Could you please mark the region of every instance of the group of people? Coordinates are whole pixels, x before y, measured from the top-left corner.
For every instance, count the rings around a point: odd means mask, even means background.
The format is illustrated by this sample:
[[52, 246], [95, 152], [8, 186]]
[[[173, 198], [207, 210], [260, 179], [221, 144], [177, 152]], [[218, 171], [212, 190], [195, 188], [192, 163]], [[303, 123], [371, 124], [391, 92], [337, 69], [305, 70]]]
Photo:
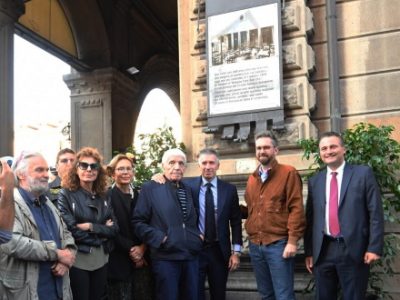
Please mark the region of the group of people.
[[[207, 279], [211, 299], [224, 299], [229, 272], [239, 268], [242, 248], [242, 218], [246, 219], [245, 226], [249, 242], [249, 253], [256, 279], [258, 291], [263, 299], [294, 300], [294, 259], [303, 236], [307, 268], [315, 277], [317, 300], [337, 299], [340, 285], [344, 300], [364, 299], [367, 287], [369, 265], [383, 254], [383, 215], [379, 187], [369, 167], [351, 165], [345, 162], [345, 146], [341, 136], [333, 131], [322, 134], [319, 141], [320, 156], [327, 167], [308, 180], [307, 203], [304, 211], [301, 178], [294, 167], [279, 163], [276, 158], [279, 150], [277, 140], [269, 131], [255, 136], [255, 152], [258, 166], [248, 179], [244, 197], [247, 206], [239, 205], [237, 187], [218, 178], [219, 160], [217, 152], [210, 148], [201, 150], [198, 157], [200, 176], [193, 178], [184, 178], [186, 155], [179, 149], [166, 150], [162, 158], [162, 174], [156, 174], [137, 191], [131, 184], [134, 176], [134, 161], [129, 155], [117, 154], [105, 168], [101, 156], [95, 148], [86, 147], [77, 152], [64, 148], [57, 156], [57, 169], [59, 176], [49, 184], [48, 164], [40, 153], [23, 153], [14, 160], [12, 171], [2, 160], [0, 219], [0, 299], [133, 299], [134, 269], [152, 265], [155, 299], [206, 299], [205, 283]], [[12, 194], [14, 175], [17, 183]]]

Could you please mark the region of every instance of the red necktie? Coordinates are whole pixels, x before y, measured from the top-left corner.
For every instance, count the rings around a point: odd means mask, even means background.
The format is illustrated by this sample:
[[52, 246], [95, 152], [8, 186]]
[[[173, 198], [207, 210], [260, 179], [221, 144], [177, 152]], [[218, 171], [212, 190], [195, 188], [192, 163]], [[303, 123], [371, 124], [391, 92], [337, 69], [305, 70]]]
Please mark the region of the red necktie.
[[335, 237], [339, 235], [340, 233], [340, 227], [338, 217], [338, 191], [337, 172], [333, 172], [331, 173], [332, 177], [330, 183], [330, 187], [329, 208], [329, 226], [330, 234]]

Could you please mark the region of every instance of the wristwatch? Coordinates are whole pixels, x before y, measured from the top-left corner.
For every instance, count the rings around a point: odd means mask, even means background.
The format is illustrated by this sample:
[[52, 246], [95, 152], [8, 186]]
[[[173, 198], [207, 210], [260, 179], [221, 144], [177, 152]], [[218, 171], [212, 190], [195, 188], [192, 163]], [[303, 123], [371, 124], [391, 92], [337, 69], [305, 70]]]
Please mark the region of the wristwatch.
[[232, 253], [230, 254], [238, 256], [239, 258], [241, 256], [241, 252], [239, 251], [232, 251]]

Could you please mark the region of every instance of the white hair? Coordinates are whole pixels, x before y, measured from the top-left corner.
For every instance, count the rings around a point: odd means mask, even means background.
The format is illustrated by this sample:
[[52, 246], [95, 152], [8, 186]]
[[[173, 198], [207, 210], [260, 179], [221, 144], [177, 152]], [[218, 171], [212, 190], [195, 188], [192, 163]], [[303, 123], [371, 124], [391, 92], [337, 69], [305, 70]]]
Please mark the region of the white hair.
[[14, 173], [16, 183], [18, 183], [18, 175], [22, 174], [26, 174], [28, 165], [28, 159], [35, 157], [40, 157], [44, 159], [43, 155], [38, 152], [34, 152], [22, 151], [18, 157], [14, 161], [12, 167], [12, 169]]
[[163, 164], [167, 163], [171, 156], [179, 156], [183, 158], [185, 165], [187, 161], [185, 153], [180, 149], [176, 148], [174, 148], [166, 151], [163, 155], [162, 160], [162, 164]]

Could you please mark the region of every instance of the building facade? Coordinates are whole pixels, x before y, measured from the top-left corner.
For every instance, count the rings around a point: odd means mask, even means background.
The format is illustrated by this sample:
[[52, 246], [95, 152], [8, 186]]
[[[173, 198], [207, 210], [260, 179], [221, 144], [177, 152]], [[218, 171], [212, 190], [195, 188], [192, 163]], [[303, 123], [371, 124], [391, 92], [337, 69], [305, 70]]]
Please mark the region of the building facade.
[[[169, 95], [180, 112], [183, 131], [183, 141], [187, 147], [190, 161], [194, 161], [199, 150], [207, 145], [216, 148], [222, 155], [220, 175], [237, 184], [242, 193], [247, 176], [256, 166], [252, 136], [256, 128], [272, 129], [271, 124], [265, 120], [259, 124], [235, 123], [213, 128], [209, 128], [207, 109], [206, 0], [136, 0], [102, 1], [88, 0], [83, 3], [63, 0], [0, 0], [0, 156], [12, 153], [13, 130], [13, 53], [12, 36], [15, 32], [68, 62], [74, 69], [63, 78], [71, 91], [72, 147], [96, 146], [108, 160], [114, 151], [131, 145], [137, 117], [145, 97], [152, 88], [161, 88]], [[377, 125], [392, 125], [396, 127], [394, 138], [400, 141], [400, 57], [396, 50], [400, 43], [400, 0], [282, 0], [282, 40], [284, 127], [276, 131], [282, 146], [278, 161], [293, 165], [302, 172], [308, 168], [308, 163], [302, 160], [297, 141], [302, 138], [318, 137], [318, 133], [331, 129], [344, 130], [359, 122], [368, 122]], [[400, 275], [385, 279], [385, 287], [396, 299], [400, 293], [397, 283]], [[196, 163], [190, 163], [188, 174], [197, 175]], [[141, 71], [137, 74], [130, 74], [127, 70], [133, 66]], [[395, 263], [394, 270], [399, 274], [399, 266]], [[236, 138], [244, 135], [248, 138]], [[397, 227], [390, 230], [397, 232]]]

